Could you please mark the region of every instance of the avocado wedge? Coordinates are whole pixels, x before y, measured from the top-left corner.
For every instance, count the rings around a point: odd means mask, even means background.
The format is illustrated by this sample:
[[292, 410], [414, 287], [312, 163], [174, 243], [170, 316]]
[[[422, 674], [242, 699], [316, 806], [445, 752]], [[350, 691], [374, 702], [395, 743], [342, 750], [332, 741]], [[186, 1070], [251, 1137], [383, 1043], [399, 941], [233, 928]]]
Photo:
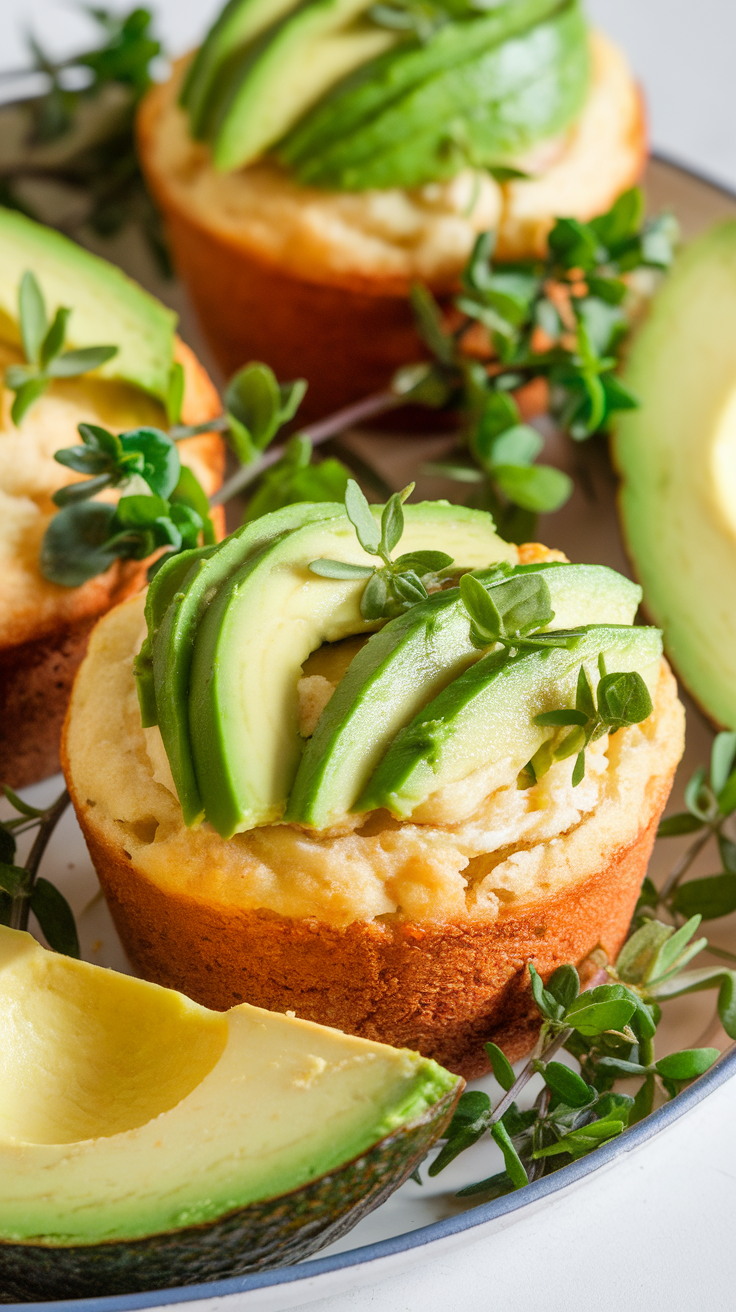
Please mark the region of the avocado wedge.
[[618, 420], [612, 451], [621, 479], [619, 506], [624, 537], [651, 618], [663, 628], [665, 648], [682, 681], [712, 721], [723, 727], [736, 730], [736, 618], [732, 599], [736, 578], [736, 238], [736, 222], [730, 219], [707, 232], [679, 255], [632, 344], [623, 379], [639, 401], [639, 408]]
[[[217, 97], [225, 101], [215, 124], [207, 124], [213, 139], [213, 162], [217, 170], [226, 171], [243, 167], [278, 141], [325, 92], [351, 70], [387, 50], [401, 39], [401, 33], [361, 19], [369, 5], [367, 0], [311, 0], [300, 5], [266, 33], [254, 48], [247, 47], [241, 59], [224, 76], [225, 93], [217, 87]], [[201, 114], [211, 113], [205, 101]]]
[[[207, 819], [223, 837], [281, 818], [304, 746], [297, 729], [297, 685], [305, 659], [319, 646], [351, 635], [372, 632], [382, 621], [367, 622], [359, 612], [365, 580], [321, 578], [309, 572], [309, 563], [323, 557], [365, 566], [375, 561], [364, 552], [341, 505], [332, 518], [329, 506], [321, 507], [322, 518], [275, 539], [228, 578], [209, 605], [196, 631], [189, 689], [189, 728], [194, 772]], [[441, 502], [404, 507], [405, 523], [401, 551], [443, 549], [460, 568], [471, 569], [500, 560], [514, 560], [516, 549], [495, 536], [490, 515]], [[255, 522], [265, 534], [271, 516]], [[371, 508], [378, 518], [381, 507]]]
[[344, 133], [330, 148], [303, 161], [297, 173], [301, 181], [318, 186], [352, 190], [397, 186], [412, 187], [456, 173], [466, 163], [482, 168], [520, 154], [542, 137], [555, 135], [565, 127], [580, 110], [589, 86], [589, 58], [586, 25], [577, 7], [573, 6], [525, 33], [425, 81], [351, 133]]
[[0, 1038], [3, 1080], [0, 1102], [0, 1286], [6, 1301], [53, 1300], [117, 1294], [197, 1283], [301, 1260], [349, 1229], [402, 1183], [446, 1126], [464, 1082], [429, 1059], [243, 1003], [222, 1014], [208, 1010], [171, 990], [46, 951], [28, 935], [0, 926], [0, 994], [5, 1021]]
[[238, 57], [262, 32], [278, 22], [297, 6], [298, 0], [229, 0], [190, 63], [180, 94], [180, 105], [189, 112], [192, 135], [197, 138], [202, 135], [205, 107], [216, 83], [225, 73], [228, 61]]
[[[662, 646], [658, 629], [608, 625], [583, 627], [574, 649], [557, 648], [525, 652], [506, 658], [503, 652], [489, 654], [465, 671], [432, 700], [393, 741], [355, 807], [360, 812], [386, 807], [397, 819], [408, 819], [439, 791], [460, 783], [477, 770], [499, 766], [499, 781], [513, 779], [555, 730], [536, 726], [533, 716], [551, 710], [574, 705], [579, 668], [583, 665], [593, 688], [597, 688], [599, 656], [602, 652], [608, 672], [639, 672], [652, 693], [657, 683]], [[454, 809], [458, 819], [463, 818], [460, 794]]]
[[20, 345], [20, 331], [17, 322], [19, 285], [26, 269], [32, 271], [39, 282], [51, 315], [60, 306], [72, 307], [67, 337], [70, 346], [81, 347], [103, 343], [117, 345], [117, 354], [95, 372], [102, 377], [124, 381], [149, 392], [164, 403], [168, 395], [174, 356], [176, 315], [111, 264], [81, 248], [67, 238], [17, 212], [0, 207], [0, 337]]
[[570, 0], [508, 0], [487, 13], [469, 20], [452, 22], [441, 28], [426, 45], [409, 39], [386, 54], [362, 66], [338, 85], [295, 126], [278, 148], [278, 153], [283, 162], [297, 169], [378, 116], [407, 93], [431, 78], [468, 61], [566, 8]]
[[[282, 509], [246, 525], [216, 547], [190, 552], [184, 567], [178, 567], [176, 557], [154, 578], [147, 597], [146, 614], [149, 635], [146, 646], [146, 674], [152, 679], [155, 711], [149, 710], [142, 723], [150, 725], [158, 722], [186, 825], [194, 825], [203, 818], [204, 805], [194, 769], [189, 716], [189, 686], [195, 640], [199, 625], [219, 589], [252, 558], [293, 530], [333, 518], [342, 513], [342, 506], [330, 503], [300, 503]], [[140, 699], [144, 681], [143, 662], [138, 658], [137, 679]], [[145, 685], [150, 708], [150, 685]]]
[[[470, 640], [470, 623], [457, 588], [436, 595], [393, 620], [371, 638], [354, 659], [323, 712], [303, 756], [290, 796], [284, 819], [321, 829], [336, 824], [348, 811], [368, 808], [354, 805], [398, 733], [440, 691], [482, 655]], [[631, 624], [641, 597], [641, 590], [615, 571], [599, 566], [550, 563], [539, 566], [518, 566], [511, 574], [544, 571], [555, 616], [548, 628], [567, 629], [582, 623]], [[490, 586], [503, 575], [492, 570], [476, 572], [478, 579]]]

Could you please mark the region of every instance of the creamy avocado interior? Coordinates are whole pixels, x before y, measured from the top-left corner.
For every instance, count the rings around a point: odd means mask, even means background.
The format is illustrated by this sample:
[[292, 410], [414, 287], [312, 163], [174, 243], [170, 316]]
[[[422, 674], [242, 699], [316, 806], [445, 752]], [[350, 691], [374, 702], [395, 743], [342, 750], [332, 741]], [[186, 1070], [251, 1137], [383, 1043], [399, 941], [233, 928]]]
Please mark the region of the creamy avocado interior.
[[224, 1213], [301, 1187], [327, 1172], [340, 1170], [385, 1137], [424, 1116], [462, 1082], [428, 1059], [244, 1004], [226, 1013], [214, 1013], [173, 991], [43, 950], [29, 935], [0, 927], [0, 1058], [4, 1075], [0, 1092], [0, 1255], [3, 1243], [95, 1244], [210, 1223]]
[[369, 0], [305, 0], [268, 4], [261, 0], [230, 0], [190, 65], [181, 96], [193, 136], [210, 144], [215, 168], [225, 171], [240, 168], [271, 151], [306, 184], [342, 190], [417, 186], [452, 176], [468, 165], [482, 169], [511, 163], [537, 141], [560, 134], [580, 112], [589, 82], [588, 36], [577, 0], [508, 0], [495, 6], [475, 5], [469, 0], [441, 0], [425, 9], [405, 3], [374, 7]]

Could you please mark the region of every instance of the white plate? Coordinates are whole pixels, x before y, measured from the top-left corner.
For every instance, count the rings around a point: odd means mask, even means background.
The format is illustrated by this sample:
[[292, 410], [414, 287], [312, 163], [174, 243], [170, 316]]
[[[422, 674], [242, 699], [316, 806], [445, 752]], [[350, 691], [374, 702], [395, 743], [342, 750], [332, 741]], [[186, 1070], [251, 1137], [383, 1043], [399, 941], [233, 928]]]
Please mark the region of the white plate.
[[[490, 1141], [474, 1146], [437, 1178], [420, 1187], [410, 1180], [347, 1236], [310, 1261], [277, 1270], [215, 1283], [142, 1294], [36, 1304], [5, 1305], [23, 1310], [118, 1312], [199, 1302], [201, 1312], [273, 1312], [372, 1283], [418, 1262], [479, 1238], [543, 1206], [550, 1195], [580, 1187], [585, 1179], [619, 1162], [620, 1171], [628, 1154], [661, 1132], [736, 1072], [736, 1054], [719, 1025], [712, 1023], [715, 995], [705, 992], [668, 1004], [658, 1035], [658, 1055], [687, 1046], [718, 1045], [725, 1054], [708, 1073], [637, 1126], [582, 1161], [570, 1165], [512, 1195], [470, 1208], [454, 1198], [455, 1190], [500, 1169], [500, 1153]], [[601, 444], [593, 441], [581, 447], [551, 437], [544, 456], [576, 476], [576, 491], [565, 509], [544, 520], [543, 538], [573, 559], [602, 563], [628, 573], [614, 511], [614, 482]], [[65, 892], [77, 917], [83, 956], [90, 962], [130, 972], [98, 885], [82, 836], [70, 811], [57, 828], [44, 860], [43, 873]], [[669, 164], [654, 162], [648, 179], [656, 207], [671, 200], [689, 235], [716, 218], [736, 212], [736, 203], [722, 191]], [[350, 440], [386, 470], [397, 487], [415, 477], [417, 465], [448, 441], [446, 437], [424, 439], [360, 434]], [[711, 734], [688, 701], [688, 741], [685, 759], [678, 773], [670, 809], [682, 809], [682, 788], [696, 766], [709, 758]], [[159, 282], [151, 289], [183, 311], [183, 335], [205, 356], [196, 328], [188, 319], [180, 289]], [[678, 857], [686, 839], [657, 844], [650, 872], [657, 881]], [[720, 945], [736, 951], [736, 914], [705, 928]], [[47, 805], [64, 786], [60, 776], [23, 792], [32, 804]], [[448, 487], [424, 478], [418, 485], [419, 496], [448, 495]], [[145, 281], [139, 259], [127, 260], [125, 247], [113, 255]], [[471, 1085], [501, 1095], [490, 1076]], [[533, 1081], [526, 1089], [526, 1102], [532, 1102], [537, 1090]], [[695, 872], [709, 873], [707, 857]]]

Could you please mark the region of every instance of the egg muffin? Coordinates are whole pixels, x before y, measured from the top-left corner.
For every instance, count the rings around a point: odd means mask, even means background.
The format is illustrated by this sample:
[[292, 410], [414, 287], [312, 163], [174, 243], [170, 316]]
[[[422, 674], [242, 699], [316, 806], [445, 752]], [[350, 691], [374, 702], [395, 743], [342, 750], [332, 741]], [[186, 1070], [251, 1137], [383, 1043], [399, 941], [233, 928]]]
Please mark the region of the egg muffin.
[[[342, 507], [326, 503], [277, 511], [231, 536], [214, 553], [166, 579], [116, 608], [97, 626], [76, 682], [65, 731], [64, 766], [72, 798], [120, 937], [137, 971], [217, 1009], [247, 1001], [421, 1052], [470, 1077], [488, 1069], [483, 1044], [493, 1039], [513, 1061], [531, 1048], [539, 1025], [526, 967], [531, 960], [545, 979], [564, 961], [582, 965], [597, 946], [614, 959], [625, 937], [683, 743], [683, 715], [657, 630], [632, 627], [640, 589], [610, 569], [572, 564], [534, 544], [519, 549], [496, 537], [489, 515], [442, 503], [406, 506], [401, 560], [421, 581], [426, 597], [377, 609], [365, 604], [371, 563]], [[466, 575], [514, 629], [498, 640], [480, 630], [468, 608]], [[630, 722], [602, 709], [621, 679], [640, 688], [641, 709]], [[572, 713], [573, 730], [553, 726], [572, 703], [590, 708]]]

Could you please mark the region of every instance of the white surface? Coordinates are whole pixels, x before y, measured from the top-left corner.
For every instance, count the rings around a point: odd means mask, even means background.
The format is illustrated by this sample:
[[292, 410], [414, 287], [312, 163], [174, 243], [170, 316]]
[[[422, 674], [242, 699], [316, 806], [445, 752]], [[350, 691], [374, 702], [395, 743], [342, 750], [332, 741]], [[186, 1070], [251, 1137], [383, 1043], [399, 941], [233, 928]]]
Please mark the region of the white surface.
[[[258, 1307], [276, 1309], [308, 1305], [316, 1312], [483, 1312], [490, 1308], [513, 1312], [584, 1312], [597, 1305], [605, 1312], [642, 1308], [652, 1312], [730, 1312], [736, 1305], [736, 1248], [733, 1242], [733, 1218], [736, 1205], [736, 1081], [732, 1081], [661, 1137], [563, 1197], [554, 1197], [533, 1212], [521, 1212], [482, 1240], [433, 1253], [427, 1248], [410, 1256], [411, 1269], [397, 1273], [397, 1264], [383, 1266], [384, 1280], [374, 1267], [352, 1272], [350, 1279], [362, 1282], [358, 1288], [344, 1290], [339, 1274], [305, 1289], [275, 1292], [258, 1300]], [[733, 125], [733, 60], [736, 47], [736, 2], [725, 0], [589, 0], [590, 14], [625, 46], [648, 95], [654, 146], [736, 187], [736, 130]], [[52, 52], [72, 50], [88, 39], [89, 23], [65, 0], [0, 0], [0, 68], [14, 68], [25, 64], [23, 31], [31, 27]], [[161, 35], [174, 53], [194, 43], [218, 5], [218, 0], [156, 0]], [[252, 1298], [182, 1305], [214, 1312], [255, 1307]]]

